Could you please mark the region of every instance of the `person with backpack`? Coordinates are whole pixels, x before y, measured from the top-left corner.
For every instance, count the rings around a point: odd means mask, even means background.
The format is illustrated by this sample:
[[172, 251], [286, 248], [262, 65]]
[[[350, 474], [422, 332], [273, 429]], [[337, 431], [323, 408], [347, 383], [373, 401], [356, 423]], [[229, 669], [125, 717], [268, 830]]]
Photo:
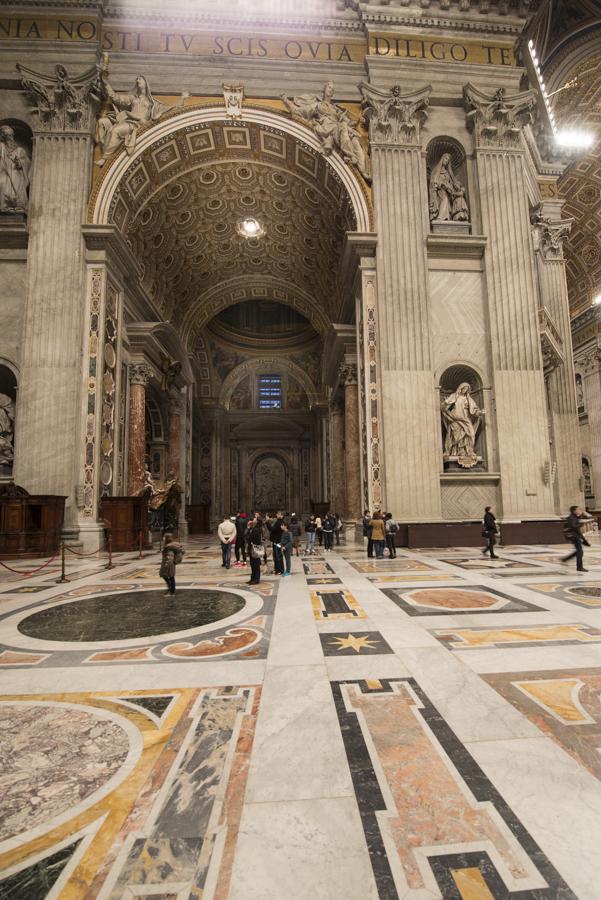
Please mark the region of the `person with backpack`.
[[576, 556], [576, 568], [577, 572], [584, 573], [588, 571], [583, 566], [583, 545], [590, 546], [582, 532], [582, 519], [587, 520], [591, 518], [577, 506], [571, 506], [569, 514], [564, 523], [564, 533], [566, 537], [574, 546], [574, 551], [562, 558], [561, 562], [567, 562]]
[[305, 552], [308, 555], [312, 555], [315, 551], [314, 547], [315, 543], [315, 535], [316, 529], [315, 518], [312, 514], [305, 524], [306, 543]]
[[236, 560], [235, 567], [245, 567], [247, 563], [247, 547], [245, 537], [248, 522], [248, 518], [245, 513], [239, 512], [235, 520], [236, 530], [236, 541], [234, 547]]
[[385, 515], [386, 545], [389, 553], [389, 557], [392, 559], [396, 558], [395, 536], [398, 531], [398, 524], [389, 511]]
[[251, 577], [247, 584], [252, 585], [259, 584], [261, 572], [261, 563], [265, 558], [265, 548], [263, 543], [262, 524], [260, 520], [255, 517], [249, 523], [246, 533], [246, 538], [248, 545], [249, 557], [251, 569]]
[[381, 513], [376, 510], [369, 522], [370, 534], [370, 538], [372, 545], [376, 552], [376, 559], [383, 559], [386, 539], [385, 523]]
[[175, 577], [177, 565], [182, 562], [184, 551], [182, 545], [177, 541], [172, 533], [165, 533], [162, 554], [161, 564], [159, 572], [160, 577], [165, 580], [168, 590], [163, 596], [168, 597], [175, 595], [176, 587], [176, 582]]
[[223, 519], [218, 528], [218, 535], [220, 542], [222, 554], [222, 566], [229, 570], [230, 566], [232, 544], [235, 544], [237, 532], [236, 526], [230, 517], [224, 515]]
[[329, 552], [332, 550], [334, 533], [335, 521], [333, 516], [328, 510], [323, 520], [323, 526], [324, 548], [325, 552]]
[[496, 519], [490, 506], [486, 506], [483, 521], [482, 535], [486, 540], [486, 545], [482, 550], [483, 555], [489, 553], [491, 559], [498, 559], [494, 552], [494, 548], [496, 541], [497, 530]]
[[281, 551], [285, 565], [284, 576], [290, 576], [291, 572], [291, 561], [293, 545], [293, 540], [292, 535], [287, 524], [283, 522], [280, 543]]
[[292, 537], [293, 548], [296, 552], [297, 558], [300, 554], [300, 548], [301, 526], [294, 513], [293, 512], [289, 526], [289, 530]]

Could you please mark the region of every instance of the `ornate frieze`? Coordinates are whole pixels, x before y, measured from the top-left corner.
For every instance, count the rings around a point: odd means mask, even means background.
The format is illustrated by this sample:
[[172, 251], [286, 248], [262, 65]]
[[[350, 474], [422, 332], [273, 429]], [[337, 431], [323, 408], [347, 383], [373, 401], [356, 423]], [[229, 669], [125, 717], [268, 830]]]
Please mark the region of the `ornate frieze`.
[[350, 385], [356, 385], [358, 382], [358, 375], [356, 363], [342, 363], [339, 367], [339, 383], [345, 386]]
[[543, 307], [538, 310], [539, 320], [539, 328], [543, 361], [543, 369], [546, 377], [555, 369], [564, 364], [565, 360], [564, 351], [564, 345], [560, 333], [547, 309]]
[[429, 85], [418, 91], [403, 94], [399, 85], [395, 85], [389, 90], [376, 88], [362, 81], [358, 86], [362, 97], [363, 118], [369, 127], [370, 143], [375, 144], [419, 145], [421, 127], [426, 121], [428, 114], [429, 96], [433, 88]]
[[100, 68], [95, 66], [88, 69], [78, 76], [70, 77], [62, 64], [56, 64], [54, 76], [38, 72], [20, 64], [17, 65], [23, 87], [33, 103], [33, 110], [38, 116], [39, 130], [54, 133], [74, 132], [89, 133], [93, 125], [95, 113], [101, 102], [103, 95], [103, 88], [100, 78]]
[[578, 357], [575, 361], [575, 365], [583, 374], [587, 375], [592, 374], [601, 370], [601, 347], [594, 347], [583, 355]]
[[530, 90], [513, 95], [507, 95], [504, 88], [500, 88], [492, 95], [486, 94], [470, 83], [464, 87], [464, 100], [468, 127], [474, 130], [477, 145], [482, 148], [501, 149], [519, 149], [522, 129], [534, 121], [536, 105], [536, 96], [534, 91]]
[[87, 399], [87, 408], [84, 441], [84, 470], [82, 515], [87, 518], [93, 518], [95, 511], [95, 493], [96, 430], [97, 398], [97, 386], [99, 374], [99, 334], [104, 277], [103, 269], [95, 268], [90, 271], [89, 290], [88, 356]]
[[531, 222], [533, 226], [533, 233], [535, 248], [539, 250], [546, 261], [563, 260], [563, 243], [569, 236], [574, 222], [573, 218], [553, 221], [549, 218], [543, 216], [540, 205], [531, 213]]
[[242, 117], [242, 110], [244, 95], [244, 87], [242, 83], [236, 84], [224, 84], [222, 86], [226, 111], [226, 116], [230, 119], [239, 121]]
[[129, 380], [131, 385], [141, 385], [146, 387], [150, 381], [153, 375], [153, 371], [151, 367], [148, 363], [143, 362], [130, 365], [129, 370]]

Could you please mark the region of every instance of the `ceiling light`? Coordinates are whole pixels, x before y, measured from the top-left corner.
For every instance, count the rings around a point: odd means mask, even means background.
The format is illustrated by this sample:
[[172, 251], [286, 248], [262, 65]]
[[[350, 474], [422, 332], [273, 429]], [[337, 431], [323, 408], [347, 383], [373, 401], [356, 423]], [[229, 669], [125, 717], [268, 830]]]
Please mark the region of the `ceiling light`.
[[249, 217], [239, 221], [237, 228], [239, 234], [246, 238], [257, 238], [264, 235], [264, 230], [258, 221], [253, 218]]
[[595, 136], [591, 133], [573, 129], [565, 129], [557, 132], [556, 137], [556, 143], [561, 146], [582, 148], [586, 149], [591, 147], [595, 140]]
[[593, 305], [600, 305], [601, 303], [601, 293], [600, 293], [592, 300]]

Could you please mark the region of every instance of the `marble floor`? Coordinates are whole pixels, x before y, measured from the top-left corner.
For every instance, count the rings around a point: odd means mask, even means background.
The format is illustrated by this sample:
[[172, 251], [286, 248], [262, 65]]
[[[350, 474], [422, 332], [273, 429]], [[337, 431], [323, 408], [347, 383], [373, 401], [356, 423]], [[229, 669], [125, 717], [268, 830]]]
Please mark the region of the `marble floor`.
[[[601, 879], [601, 548], [598, 538], [586, 555], [587, 575], [561, 563], [562, 547], [502, 547], [499, 561], [485, 560], [477, 548], [398, 552], [396, 560], [369, 560], [354, 544], [308, 559], [294, 559], [291, 578], [265, 577], [258, 586], [247, 586], [249, 569], [223, 570], [215, 538], [189, 540], [175, 599], [164, 598], [155, 555], [118, 554], [110, 571], [98, 559], [69, 561], [68, 583], [58, 583], [56, 566], [27, 577], [0, 569], [0, 898], [4, 900], [152, 898], [158, 900], [352, 900], [533, 898], [599, 900]], [[31, 560], [13, 565], [23, 573], [36, 567]]]

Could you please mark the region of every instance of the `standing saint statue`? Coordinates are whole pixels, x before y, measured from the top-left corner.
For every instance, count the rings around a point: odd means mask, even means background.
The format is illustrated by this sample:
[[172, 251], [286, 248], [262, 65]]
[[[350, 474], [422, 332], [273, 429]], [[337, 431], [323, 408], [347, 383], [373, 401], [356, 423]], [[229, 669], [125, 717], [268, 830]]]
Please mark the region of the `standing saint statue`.
[[322, 98], [316, 95], [300, 95], [294, 98], [280, 97], [292, 114], [311, 126], [322, 144], [325, 154], [329, 155], [335, 150], [339, 151], [347, 163], [354, 164], [366, 181], [371, 181], [365, 153], [356, 125], [346, 109], [333, 102], [334, 86], [333, 81], [328, 81], [324, 86]]
[[442, 417], [446, 428], [444, 447], [444, 460], [455, 461], [464, 468], [471, 468], [482, 460], [475, 452], [475, 442], [480, 423], [482, 412], [471, 397], [471, 388], [469, 383], [460, 383], [456, 391], [443, 400], [441, 406]]
[[135, 149], [137, 133], [140, 126], [157, 120], [171, 108], [153, 98], [149, 85], [145, 77], [141, 75], [137, 77], [132, 91], [128, 93], [118, 93], [114, 91], [103, 72], [103, 83], [105, 92], [113, 107], [112, 111], [99, 118], [97, 126], [97, 138], [102, 150], [102, 156], [96, 165], [103, 166], [108, 158], [123, 147], [130, 156]]
[[444, 153], [437, 164], [433, 167], [430, 178], [430, 221], [469, 221], [469, 211], [465, 196], [465, 189], [456, 177], [453, 170], [451, 157], [450, 153]]
[[23, 212], [27, 210], [28, 202], [28, 191], [30, 179], [31, 160], [28, 151], [16, 142], [14, 131], [9, 125], [1, 125], [0, 130], [0, 213]]

